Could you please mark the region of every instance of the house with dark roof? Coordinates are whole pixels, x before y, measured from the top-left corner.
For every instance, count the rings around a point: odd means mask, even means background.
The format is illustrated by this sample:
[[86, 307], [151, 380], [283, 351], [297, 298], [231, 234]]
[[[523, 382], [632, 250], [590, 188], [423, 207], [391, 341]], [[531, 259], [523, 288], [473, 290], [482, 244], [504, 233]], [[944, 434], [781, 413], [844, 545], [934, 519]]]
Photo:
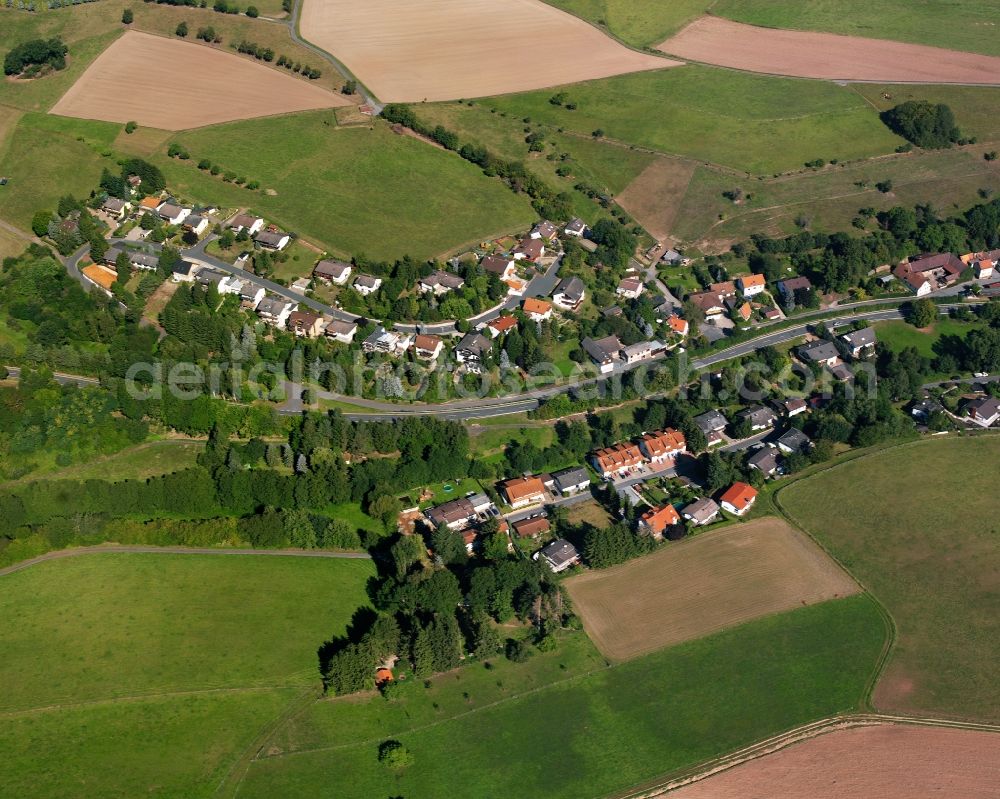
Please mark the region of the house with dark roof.
[[559, 284], [553, 294], [553, 302], [559, 307], [565, 310], [574, 311], [578, 310], [586, 295], [584, 282], [577, 276], [571, 276], [563, 279]]
[[777, 447], [783, 452], [787, 454], [797, 453], [802, 454], [806, 453], [810, 449], [812, 441], [800, 430], [796, 428], [788, 428], [776, 441]]
[[558, 233], [558, 229], [551, 221], [543, 220], [534, 226], [529, 234], [531, 239], [540, 239], [546, 241], [551, 241], [557, 237]]
[[254, 238], [254, 242], [259, 246], [266, 249], [277, 251], [283, 250], [289, 243], [291, 239], [290, 235], [276, 229], [273, 230], [269, 229], [258, 232]]
[[572, 467], [557, 471], [552, 474], [554, 488], [560, 493], [564, 495], [571, 495], [587, 489], [590, 485], [590, 476], [586, 469], [582, 467]]
[[985, 397], [968, 402], [965, 408], [967, 416], [974, 423], [982, 427], [990, 427], [1000, 419], [1000, 400], [993, 397]]
[[831, 367], [838, 363], [840, 359], [839, 353], [835, 345], [831, 342], [824, 339], [817, 339], [797, 348], [796, 352], [800, 359], [806, 362], [824, 366]]
[[786, 301], [794, 300], [796, 291], [810, 289], [812, 285], [810, 280], [802, 275], [778, 281], [777, 286], [780, 293]]
[[855, 359], [867, 357], [873, 354], [876, 346], [876, 334], [874, 328], [867, 327], [863, 329], [854, 331], [844, 334], [839, 337], [841, 341], [845, 344], [851, 355]]
[[454, 350], [455, 357], [458, 362], [465, 365], [472, 371], [478, 371], [481, 367], [481, 362], [492, 350], [492, 342], [479, 333], [471, 332], [464, 336]]
[[436, 296], [440, 296], [449, 292], [460, 288], [465, 285], [464, 279], [455, 274], [441, 270], [437, 270], [430, 275], [421, 279], [418, 285], [419, 290], [423, 293], [432, 293]]
[[583, 237], [587, 229], [586, 223], [581, 218], [574, 218], [567, 223], [563, 231], [565, 235], [578, 238]]
[[777, 416], [771, 408], [763, 405], [755, 405], [741, 411], [737, 414], [736, 419], [743, 421], [748, 421], [752, 430], [757, 431], [763, 430], [774, 426], [777, 421]]
[[313, 271], [313, 276], [330, 283], [338, 285], [345, 285], [351, 274], [353, 269], [351, 264], [341, 261], [330, 259], [323, 259], [316, 264]]
[[542, 239], [536, 239], [528, 238], [522, 240], [515, 248], [512, 253], [515, 260], [526, 260], [530, 262], [535, 262], [544, 256], [545, 248]]
[[722, 413], [713, 409], [694, 417], [692, 421], [707, 435], [713, 432], [720, 433], [726, 428], [728, 421]]
[[611, 372], [620, 360], [620, 354], [622, 346], [617, 336], [612, 335], [596, 340], [586, 336], [581, 343], [582, 348], [603, 373]]
[[489, 274], [494, 274], [501, 280], [507, 280], [515, 277], [515, 262], [511, 259], [493, 255], [487, 255], [480, 261], [480, 265], [483, 270]]
[[535, 559], [542, 558], [554, 573], [559, 573], [568, 569], [580, 562], [580, 555], [574, 546], [568, 541], [564, 539], [557, 539], [546, 546], [536, 554]]
[[779, 450], [775, 447], [771, 446], [765, 446], [755, 451], [747, 460], [748, 467], [759, 471], [767, 477], [772, 477], [778, 473], [780, 466]]

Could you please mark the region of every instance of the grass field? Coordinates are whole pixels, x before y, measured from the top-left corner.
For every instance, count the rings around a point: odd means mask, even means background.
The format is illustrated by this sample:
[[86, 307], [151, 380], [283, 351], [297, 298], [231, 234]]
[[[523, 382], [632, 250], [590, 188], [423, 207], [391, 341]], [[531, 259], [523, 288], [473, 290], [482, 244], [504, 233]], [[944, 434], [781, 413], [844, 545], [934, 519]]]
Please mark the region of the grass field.
[[[982, 158], [981, 150], [991, 148], [986, 145], [952, 150], [912, 153], [801, 172], [776, 178], [746, 179], [707, 167], [697, 167], [678, 210], [672, 232], [677, 238], [711, 252], [758, 232], [775, 236], [790, 235], [799, 229], [794, 221], [801, 215], [807, 219], [812, 230], [851, 231], [853, 218], [863, 206], [879, 210], [931, 201], [940, 213], [952, 213], [983, 201], [979, 190], [1000, 191], [1000, 170]], [[738, 188], [744, 192], [744, 200], [738, 205], [723, 197], [723, 193]], [[894, 184], [890, 193], [879, 192], [874, 185], [887, 179]], [[666, 197], [664, 203], [676, 202], [675, 198]]]
[[885, 38], [1000, 56], [1000, 43], [997, 36], [998, 15], [995, 3], [978, 0], [949, 0], [945, 2], [912, 2], [908, 0], [881, 0], [877, 3], [854, 0], [719, 0], [710, 7], [713, 14], [749, 23], [770, 27], [825, 31], [875, 38]]
[[614, 36], [635, 47], [651, 46], [660, 42], [700, 15], [712, 4], [711, 0], [672, 0], [668, 2], [658, 2], [654, 0], [547, 0], [550, 4], [583, 18], [605, 29]]
[[737, 625], [758, 617], [855, 594], [860, 588], [811, 541], [782, 520], [770, 517], [711, 531], [608, 570], [593, 570], [569, 579], [565, 584], [590, 636], [605, 655], [616, 660], [625, 660]]
[[[518, 665], [499, 663], [493, 672], [474, 666], [449, 678], [437, 678], [429, 691], [419, 685], [399, 703], [334, 701], [317, 703], [268, 742], [278, 756], [255, 759], [240, 786], [238, 797], [296, 796], [331, 793], [343, 798], [397, 795], [414, 799], [445, 796], [596, 797], [712, 757], [807, 720], [858, 707], [883, 642], [884, 628], [872, 601], [862, 596], [796, 610], [614, 667], [580, 673], [593, 658], [560, 650]], [[395, 774], [376, 762], [378, 742], [391, 737], [401, 740], [415, 756], [413, 765]], [[520, 681], [525, 670], [550, 669], [561, 662], [568, 668], [556, 671], [547, 688]]]
[[590, 136], [596, 129], [615, 140], [666, 153], [683, 155], [744, 171], [764, 174], [799, 169], [806, 162], [817, 158], [848, 160], [890, 153], [903, 141], [889, 132], [868, 103], [849, 89], [822, 82], [777, 78], [697, 66], [618, 77], [576, 85], [565, 89], [568, 102], [578, 104], [576, 111], [551, 104], [552, 90], [490, 99], [485, 103], [518, 118], [526, 116], [578, 135]]
[[137, 445], [110, 455], [96, 457], [88, 462], [74, 465], [43, 474], [36, 471], [31, 474], [30, 479], [76, 479], [80, 480], [97, 479], [112, 481], [127, 479], [145, 479], [152, 476], [165, 474], [195, 465], [197, 456], [204, 448], [204, 442], [175, 440], [160, 440]]
[[1000, 594], [996, 578], [1000, 570], [1000, 534], [995, 464], [1000, 460], [1000, 437], [982, 437], [925, 441], [856, 460], [788, 486], [777, 495], [783, 507], [833, 554], [881, 601], [896, 622], [898, 639], [875, 694], [875, 707], [889, 711], [971, 718], [994, 722], [1000, 720], [1000, 685], [995, 676], [1000, 649]]
[[0, 779], [12, 795], [63, 796], [210, 795], [244, 749], [293, 702], [308, 694], [316, 685], [316, 647], [330, 635], [342, 632], [355, 609], [366, 602], [364, 584], [372, 570], [370, 562], [324, 559], [142, 554], [99, 554], [48, 562], [4, 577], [0, 601], [0, 641], [5, 655], [0, 664], [0, 677], [8, 687], [0, 701], [0, 740], [7, 755], [0, 766]]
[[[333, 128], [331, 112], [319, 112], [227, 124], [180, 134], [176, 138], [193, 156], [187, 163], [158, 156], [171, 186], [189, 195], [233, 206], [247, 205], [290, 230], [342, 255], [364, 254], [378, 258], [394, 258], [409, 254], [420, 259], [434, 256], [467, 240], [530, 224], [535, 215], [525, 195], [517, 195], [458, 156], [394, 133], [381, 122], [373, 128]], [[222, 182], [196, 169], [197, 160], [207, 156], [227, 170], [232, 170], [277, 192], [274, 196], [251, 192]]]
[[896, 351], [909, 347], [915, 347], [923, 356], [934, 357], [933, 345], [944, 335], [954, 335], [963, 336], [981, 325], [952, 319], [942, 316], [929, 330], [919, 329], [903, 321], [895, 321], [881, 322], [876, 325], [878, 340]]
[[10, 135], [7, 151], [0, 161], [0, 173], [9, 177], [9, 183], [0, 189], [0, 217], [26, 231], [30, 230], [31, 216], [39, 209], [47, 208], [54, 211], [59, 198], [67, 193], [86, 198], [97, 185], [103, 167], [114, 168], [115, 163], [111, 156], [111, 144], [120, 127], [114, 124], [55, 117], [37, 113], [25, 113]]

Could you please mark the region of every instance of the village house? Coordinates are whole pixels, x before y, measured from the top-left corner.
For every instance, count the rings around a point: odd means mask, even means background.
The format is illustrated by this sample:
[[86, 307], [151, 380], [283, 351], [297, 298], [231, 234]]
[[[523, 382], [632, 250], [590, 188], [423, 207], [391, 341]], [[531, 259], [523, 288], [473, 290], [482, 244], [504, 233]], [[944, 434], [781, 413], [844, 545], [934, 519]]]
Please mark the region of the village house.
[[580, 562], [580, 555], [574, 546], [568, 541], [564, 539], [557, 539], [546, 546], [535, 555], [535, 560], [540, 556], [554, 573], [560, 573], [572, 567]]
[[206, 287], [213, 286], [220, 295], [229, 294], [238, 294], [242, 287], [242, 281], [235, 277], [219, 270], [208, 268], [200, 270], [196, 276], [197, 282]]
[[749, 274], [751, 275], [742, 276], [737, 279], [737, 283], [743, 297], [748, 299], [763, 293], [766, 289], [766, 282], [764, 274]]
[[332, 320], [327, 323], [325, 330], [325, 335], [329, 338], [341, 343], [348, 344], [352, 343], [358, 327], [356, 322], [350, 321]]
[[777, 285], [779, 292], [785, 301], [794, 301], [796, 292], [802, 290], [809, 290], [812, 286], [811, 281], [807, 278], [803, 276], [797, 276], [779, 281]]
[[515, 260], [526, 260], [533, 263], [536, 262], [544, 256], [545, 248], [541, 239], [535, 239], [529, 238], [521, 241], [514, 250], [512, 254]]
[[158, 206], [157, 213], [162, 220], [171, 225], [180, 225], [191, 213], [191, 209], [182, 207], [172, 203], [166, 202]]
[[539, 239], [550, 242], [556, 238], [558, 234], [558, 228], [551, 221], [543, 220], [532, 228], [529, 235], [531, 239]]
[[901, 263], [893, 271], [893, 275], [908, 285], [914, 293], [920, 296], [954, 284], [965, 267], [961, 260], [951, 253], [940, 253], [931, 255], [921, 255], [908, 262]]
[[505, 315], [493, 320], [483, 327], [483, 332], [489, 335], [494, 339], [505, 334], [516, 327], [518, 323], [515, 317], [509, 315]]
[[780, 465], [779, 451], [776, 447], [766, 446], [759, 449], [748, 458], [747, 463], [749, 468], [758, 470], [766, 477], [772, 477], [778, 473]]
[[515, 509], [529, 505], [542, 503], [547, 499], [546, 490], [542, 479], [537, 476], [524, 476], [503, 481], [499, 486], [500, 492], [510, 506]]
[[620, 354], [622, 346], [617, 336], [612, 335], [596, 340], [586, 336], [581, 343], [581, 347], [598, 367], [601, 373], [610, 373], [620, 361]]
[[516, 274], [516, 268], [514, 260], [492, 255], [487, 255], [481, 260], [480, 265], [486, 273], [496, 275], [500, 280], [505, 281], [514, 278]]
[[751, 430], [755, 432], [773, 427], [777, 420], [777, 416], [772, 409], [763, 405], [755, 405], [741, 411], [737, 414], [736, 418], [741, 421], [745, 421], [749, 422]]
[[196, 275], [200, 268], [200, 266], [190, 261], [182, 260], [173, 267], [171, 277], [174, 282], [185, 282], [190, 283], [194, 282]]
[[565, 310], [572, 311], [577, 311], [585, 298], [586, 293], [583, 281], [578, 276], [573, 276], [564, 279], [559, 283], [553, 295], [553, 301], [555, 305]]
[[412, 338], [409, 334], [393, 331], [387, 331], [383, 326], [379, 326], [362, 342], [362, 349], [367, 352], [376, 352], [397, 355], [404, 353], [411, 346]]
[[454, 531], [463, 530], [475, 522], [485, 520], [495, 508], [492, 502], [485, 494], [476, 493], [469, 496], [456, 499], [430, 509], [426, 511], [425, 516], [430, 525], [435, 529], [443, 525]]
[[718, 516], [720, 511], [719, 505], [713, 500], [709, 498], [703, 498], [695, 501], [685, 506], [682, 510], [682, 514], [683, 518], [695, 526], [699, 526], [709, 524], [715, 520]]
[[454, 350], [454, 355], [457, 362], [464, 365], [471, 371], [477, 372], [481, 370], [482, 361], [492, 352], [492, 344], [490, 340], [478, 333], [470, 332], [464, 336]]
[[112, 218], [120, 221], [124, 218], [130, 208], [130, 203], [118, 198], [112, 197], [108, 197], [102, 204], [101, 208], [106, 214]]
[[264, 287], [249, 281], [243, 281], [239, 294], [241, 302], [241, 307], [255, 312], [259, 304], [266, 294]]
[[683, 338], [687, 336], [689, 332], [689, 323], [685, 320], [673, 313], [667, 320], [667, 324], [670, 330], [673, 334]]
[[363, 296], [369, 296], [378, 290], [381, 286], [383, 281], [380, 277], [364, 274], [359, 274], [353, 284], [352, 288]]
[[708, 448], [721, 443], [724, 440], [723, 433], [728, 424], [726, 417], [717, 410], [711, 410], [702, 414], [695, 416], [693, 420], [706, 437], [706, 443]]
[[796, 352], [799, 358], [805, 362], [833, 368], [840, 360], [840, 356], [836, 347], [832, 342], [822, 339], [817, 339], [797, 348]]
[[437, 270], [430, 275], [421, 279], [418, 284], [419, 290], [423, 293], [432, 293], [436, 296], [440, 296], [453, 290], [457, 290], [465, 285], [464, 279], [455, 274], [441, 270]]
[[311, 279], [303, 277], [295, 280], [289, 285], [290, 290], [303, 295], [307, 292], [311, 284]]
[[985, 252], [971, 253], [961, 256], [960, 260], [968, 267], [971, 267], [975, 278], [980, 280], [992, 277], [995, 269], [1000, 262], [1000, 248]]
[[737, 294], [736, 282], [733, 280], [719, 282], [710, 284], [708, 291], [717, 294], [721, 299], [730, 298], [735, 298]]
[[572, 467], [552, 473], [552, 477], [554, 490], [563, 495], [573, 495], [589, 488], [590, 484], [590, 476], [586, 469], [582, 467]]
[[786, 454], [791, 454], [795, 453], [802, 454], [808, 452], [811, 446], [811, 441], [807, 435], [797, 428], [789, 428], [775, 442], [780, 450]]
[[590, 454], [590, 459], [595, 471], [605, 479], [611, 479], [616, 478], [644, 463], [644, 458], [638, 445], [628, 442], [624, 442], [597, 450]]
[[652, 536], [657, 541], [662, 540], [665, 532], [676, 525], [681, 523], [681, 519], [675, 508], [668, 503], [660, 507], [651, 509], [642, 514], [638, 522], [638, 532]]
[[673, 463], [675, 458], [686, 451], [686, 441], [682, 432], [670, 428], [644, 434], [639, 441], [640, 450], [650, 462], [656, 464]]
[[538, 323], [550, 319], [552, 314], [552, 304], [547, 301], [535, 298], [527, 298], [523, 300], [522, 309], [531, 321]]
[[734, 319], [738, 319], [744, 322], [748, 322], [752, 315], [752, 305], [748, 302], [739, 303], [727, 301], [727, 307], [731, 307], [731, 314]]
[[922, 423], [927, 423], [935, 413], [943, 413], [945, 410], [941, 404], [927, 397], [913, 403], [910, 408], [910, 414], [916, 420]]
[[316, 338], [323, 332], [324, 324], [323, 318], [319, 315], [311, 312], [293, 311], [288, 317], [285, 327], [297, 337]]
[[806, 401], [800, 398], [792, 398], [779, 403], [780, 409], [788, 419], [801, 414], [807, 412], [808, 408]]
[[688, 300], [703, 312], [707, 321], [711, 322], [726, 312], [726, 307], [723, 299], [719, 293], [713, 292], [698, 292], [689, 295]]
[[513, 530], [519, 538], [537, 538], [541, 535], [550, 531], [551, 527], [549, 519], [543, 515], [539, 515], [518, 521], [513, 524]]
[[268, 229], [257, 233], [254, 237], [254, 242], [259, 246], [265, 249], [276, 251], [281, 251], [290, 243], [290, 235], [281, 231], [274, 229]]
[[148, 196], [141, 199], [139, 203], [139, 208], [140, 212], [155, 212], [162, 202], [159, 197], [152, 196]]
[[641, 341], [621, 347], [621, 354], [622, 358], [626, 364], [633, 364], [645, 360], [651, 359], [663, 351], [664, 347], [659, 341]]
[[183, 228], [187, 231], [193, 233], [200, 237], [208, 228], [210, 223], [208, 218], [204, 216], [196, 214], [191, 214], [183, 221]]
[[616, 294], [626, 299], [636, 299], [644, 292], [644, 285], [641, 279], [634, 277], [630, 277], [623, 280], [619, 283], [616, 290]]
[[295, 304], [283, 298], [277, 297], [265, 296], [260, 302], [257, 307], [256, 312], [261, 319], [279, 329], [283, 329], [288, 319], [295, 307]]
[[841, 341], [845, 344], [853, 359], [858, 359], [870, 356], [874, 353], [876, 345], [876, 335], [875, 331], [871, 326], [866, 328], [844, 334], [839, 337]]
[[984, 398], [973, 400], [968, 403], [965, 408], [968, 418], [976, 424], [982, 427], [990, 427], [1000, 419], [1000, 400], [992, 397], [984, 397]]
[[720, 504], [722, 509], [737, 516], [742, 516], [751, 509], [757, 497], [757, 491], [751, 486], [743, 482], [735, 482], [720, 496]]
[[442, 338], [438, 336], [429, 334], [417, 334], [414, 339], [414, 351], [415, 357], [419, 359], [432, 361], [438, 358], [443, 348], [444, 344]]
[[236, 233], [244, 231], [251, 237], [260, 231], [264, 226], [264, 219], [250, 215], [241, 213], [236, 215], [226, 222], [226, 228]]
[[563, 230], [564, 234], [571, 237], [580, 238], [584, 236], [587, 230], [587, 226], [581, 218], [574, 218], [567, 223]]
[[314, 268], [313, 272], [313, 276], [328, 283], [339, 285], [344, 285], [348, 281], [353, 269], [351, 264], [331, 259], [325, 259], [318, 262]]
[[681, 253], [674, 249], [667, 249], [660, 260], [669, 265], [678, 265], [683, 266], [690, 263], [691, 259], [684, 256]]

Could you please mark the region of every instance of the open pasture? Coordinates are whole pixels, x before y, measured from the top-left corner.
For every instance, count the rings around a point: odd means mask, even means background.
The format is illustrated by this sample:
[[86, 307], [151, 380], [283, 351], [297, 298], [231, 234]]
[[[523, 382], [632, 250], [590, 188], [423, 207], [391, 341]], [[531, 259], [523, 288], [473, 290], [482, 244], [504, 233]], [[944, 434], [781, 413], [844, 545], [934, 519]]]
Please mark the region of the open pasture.
[[836, 80], [944, 83], [1000, 85], [1000, 58], [919, 45], [835, 34], [774, 29], [748, 25], [712, 16], [704, 16], [658, 46], [663, 52], [696, 61], [736, 69], [775, 75]]
[[726, 527], [664, 547], [650, 555], [607, 570], [595, 570], [566, 580], [566, 585], [588, 633], [605, 656], [621, 661], [722, 630], [759, 617], [858, 593], [858, 585], [806, 537], [777, 518], [763, 518], [752, 522]]
[[993, 732], [882, 724], [835, 730], [740, 764], [732, 768], [662, 795], [674, 799], [745, 799], [749, 796], [765, 796], [769, 799], [869, 799], [876, 796], [885, 799], [911, 799], [915, 797], [950, 796], [966, 799], [991, 799], [1000, 783], [1000, 735]]
[[655, 160], [632, 181], [616, 198], [617, 202], [639, 222], [652, 235], [660, 241], [671, 235], [686, 192], [697, 167], [694, 161], [684, 159], [660, 157]]
[[1000, 718], [1000, 682], [997, 678], [997, 664], [1000, 660], [1000, 512], [996, 465], [1000, 462], [1000, 436], [938, 438], [898, 447], [834, 467], [780, 489], [777, 497], [783, 508], [871, 591], [895, 621], [897, 637], [887, 665], [874, 694], [874, 705], [881, 710], [999, 722]]
[[[237, 56], [191, 43], [129, 30], [98, 57], [51, 110], [52, 114], [122, 123], [133, 120], [144, 126], [174, 131], [241, 119], [333, 107], [350, 104], [346, 98]], [[175, 66], [183, 62], [188, 79], [174, 78]]]
[[414, 102], [477, 97], [556, 86], [624, 73], [677, 66], [679, 62], [629, 50], [583, 21], [537, 0], [428, 0], [416, 4], [407, 0], [376, 0], [367, 4], [348, 0], [305, 0], [299, 24], [303, 37], [337, 57], [383, 102]]

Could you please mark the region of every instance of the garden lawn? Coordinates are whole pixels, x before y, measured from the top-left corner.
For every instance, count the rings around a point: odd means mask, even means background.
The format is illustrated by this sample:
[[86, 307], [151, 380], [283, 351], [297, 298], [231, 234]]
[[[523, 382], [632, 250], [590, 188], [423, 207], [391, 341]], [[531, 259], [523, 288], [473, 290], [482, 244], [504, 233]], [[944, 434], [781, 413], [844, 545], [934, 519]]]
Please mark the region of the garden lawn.
[[999, 21], [996, 3], [979, 0], [949, 0], [945, 2], [913, 2], [909, 0], [884, 0], [874, 3], [863, 0], [719, 0], [710, 7], [713, 14], [743, 22], [769, 27], [822, 31], [866, 37], [890, 39], [1000, 56], [1000, 43], [995, 31]]
[[611, 139], [663, 152], [687, 156], [754, 173], [772, 173], [797, 169], [815, 158], [848, 160], [890, 153], [903, 141], [889, 132], [872, 107], [850, 89], [825, 82], [768, 77], [708, 67], [690, 66], [682, 68], [624, 76], [579, 84], [565, 89], [566, 103], [577, 103], [575, 111], [550, 103], [551, 90], [494, 98], [482, 102], [517, 117], [528, 117], [585, 137], [599, 131]]
[[[446, 796], [590, 797], [603, 795], [719, 755], [804, 722], [860, 707], [886, 631], [872, 600], [861, 596], [791, 611], [616, 666], [581, 673], [569, 665], [566, 678], [531, 692], [495, 700], [496, 688], [477, 687], [475, 675], [458, 672], [445, 697], [423, 693], [420, 682], [398, 705], [375, 701], [318, 703], [308, 711], [308, 721], [291, 730], [305, 737], [278, 735], [271, 744], [283, 754], [254, 761], [241, 785], [239, 797], [303, 796], [333, 791], [340, 798], [404, 795], [411, 799]], [[388, 738], [399, 739], [414, 755], [413, 765], [394, 773], [377, 762], [378, 743]], [[550, 655], [538, 655], [521, 669], [552, 663]]]
[[1000, 721], [1000, 685], [995, 668], [1000, 656], [1000, 593], [996, 577], [1000, 572], [1000, 497], [996, 490], [996, 465], [1000, 460], [1000, 436], [925, 440], [854, 460], [795, 483], [778, 492], [778, 500], [791, 517], [811, 533], [880, 600], [895, 621], [898, 639], [874, 696], [875, 707], [890, 712], [968, 718], [995, 723]]
[[[171, 186], [195, 198], [237, 206], [248, 206], [280, 225], [337, 253], [389, 259], [410, 255], [424, 260], [463, 243], [528, 225], [535, 215], [525, 195], [515, 195], [498, 180], [485, 177], [480, 169], [457, 156], [411, 138], [394, 134], [386, 124], [378, 123], [372, 128], [334, 128], [331, 112], [315, 112], [227, 124], [181, 133], [175, 139], [192, 154], [188, 162], [158, 157]], [[203, 157], [276, 193], [254, 192], [224, 182], [196, 168]]]
[[924, 356], [934, 357], [934, 344], [944, 335], [955, 335], [962, 336], [983, 325], [973, 322], [965, 322], [941, 316], [929, 329], [919, 329], [908, 323], [900, 321], [879, 322], [875, 327], [879, 341], [897, 352], [905, 348], [914, 347]]

